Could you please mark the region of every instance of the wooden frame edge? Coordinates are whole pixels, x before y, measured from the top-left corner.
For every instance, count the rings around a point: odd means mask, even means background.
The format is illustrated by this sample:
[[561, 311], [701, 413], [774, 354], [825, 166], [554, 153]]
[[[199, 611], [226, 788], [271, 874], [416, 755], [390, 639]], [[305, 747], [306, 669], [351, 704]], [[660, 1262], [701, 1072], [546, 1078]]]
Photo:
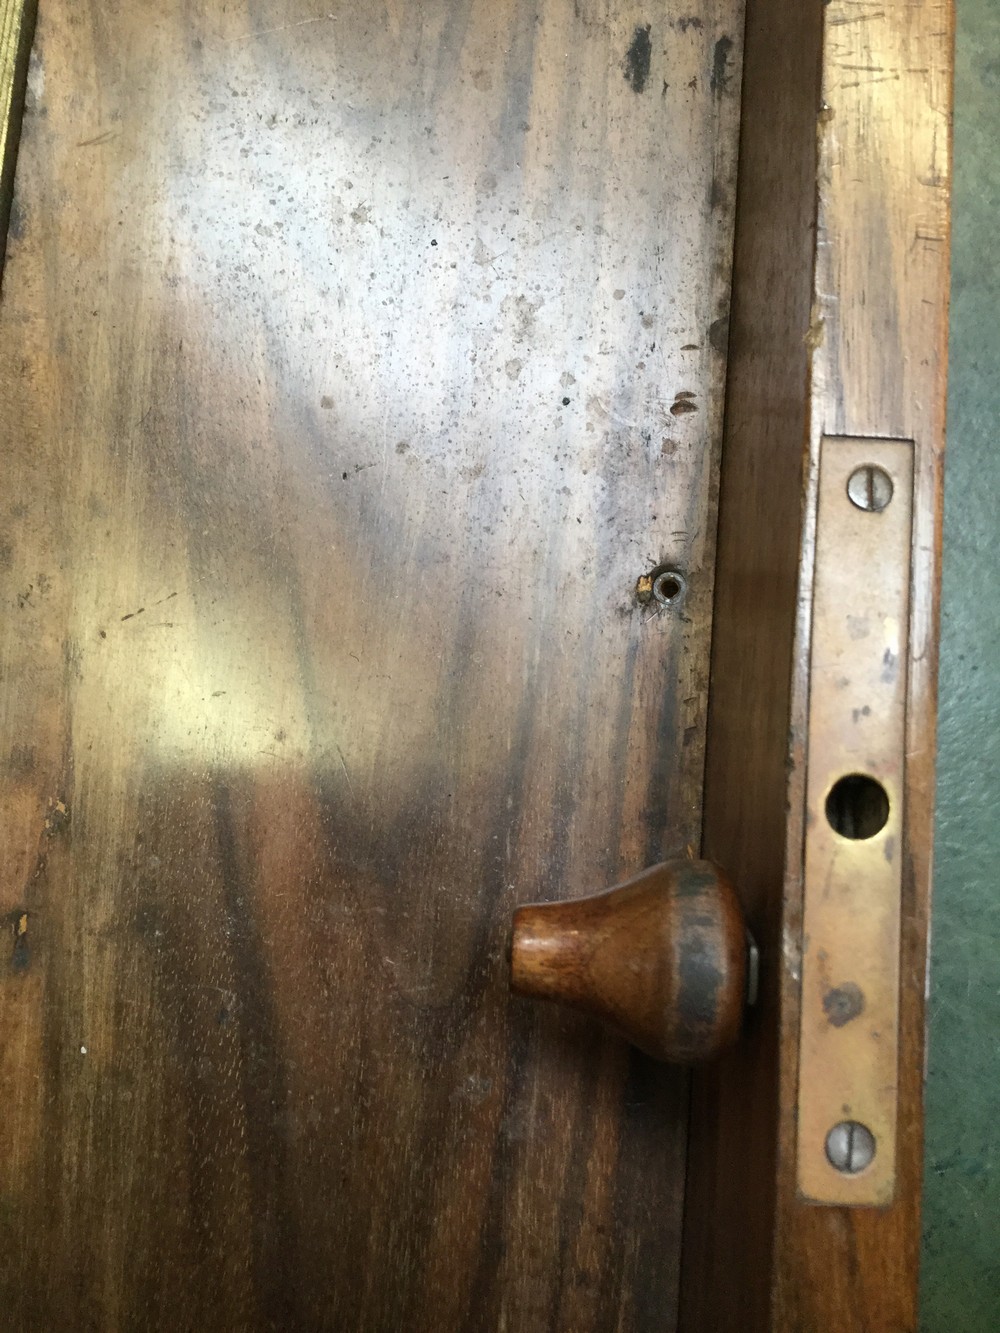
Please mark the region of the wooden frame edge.
[[[762, 955], [761, 996], [740, 1051], [694, 1079], [680, 1322], [685, 1330], [868, 1330], [898, 1333], [917, 1329], [925, 986], [933, 804], [933, 768], [946, 366], [951, 89], [954, 23], [952, 2], [836, 0], [822, 8], [781, 0], [748, 0], [732, 331], [724, 444], [703, 849], [735, 874]], [[884, 1210], [818, 1206], [801, 1201], [796, 1190], [795, 1130], [800, 982], [805, 735], [816, 476], [823, 433], [914, 440], [916, 455], [904, 858], [898, 1187], [895, 1202]]]
[[37, 12], [37, 0], [0, 0], [0, 275], [3, 269], [13, 197], [16, 164], [29, 65]]

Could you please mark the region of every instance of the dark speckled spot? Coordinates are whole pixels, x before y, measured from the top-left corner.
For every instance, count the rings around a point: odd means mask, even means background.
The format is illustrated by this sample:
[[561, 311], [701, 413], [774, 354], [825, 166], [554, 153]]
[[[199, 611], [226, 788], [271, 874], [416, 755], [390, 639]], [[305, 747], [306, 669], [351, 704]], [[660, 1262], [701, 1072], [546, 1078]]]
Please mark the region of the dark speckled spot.
[[12, 922], [14, 938], [10, 961], [11, 969], [16, 972], [22, 972], [27, 971], [31, 963], [31, 953], [28, 935], [28, 913], [20, 909], [9, 918]]
[[45, 822], [45, 831], [48, 836], [56, 836], [68, 828], [71, 818], [70, 812], [65, 803], [60, 800], [54, 800], [50, 802], [48, 813]]
[[16, 780], [28, 778], [34, 772], [36, 759], [34, 747], [24, 744], [18, 744], [13, 746], [3, 767], [9, 777]]
[[860, 1015], [864, 1009], [865, 999], [863, 991], [852, 981], [829, 990], [824, 997], [823, 1006], [828, 1022], [839, 1029]]
[[25, 232], [25, 217], [23, 207], [16, 194], [10, 208], [8, 227], [8, 238], [14, 240], [21, 240]]
[[636, 93], [640, 94], [644, 91], [649, 77], [651, 62], [651, 25], [635, 27], [633, 38], [625, 57], [624, 74], [627, 81]]
[[710, 344], [715, 351], [723, 355], [728, 352], [729, 332], [729, 317], [721, 317], [713, 322], [710, 326], [708, 335]]
[[729, 60], [733, 45], [732, 39], [727, 36], [722, 36], [715, 44], [713, 55], [713, 68], [711, 78], [711, 88], [713, 92], [719, 95], [727, 91], [730, 81]]

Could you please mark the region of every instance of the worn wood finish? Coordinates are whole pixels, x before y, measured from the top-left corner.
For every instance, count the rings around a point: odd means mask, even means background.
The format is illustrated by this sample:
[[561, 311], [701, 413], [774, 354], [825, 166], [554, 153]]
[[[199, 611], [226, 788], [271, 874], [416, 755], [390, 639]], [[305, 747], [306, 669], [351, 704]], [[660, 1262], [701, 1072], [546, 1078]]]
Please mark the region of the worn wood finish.
[[583, 899], [521, 907], [514, 915], [511, 968], [513, 988], [521, 995], [563, 1002], [597, 1016], [653, 1058], [687, 1064], [715, 1057], [739, 1037], [747, 991], [747, 936], [735, 891], [725, 872], [709, 863], [680, 859], [648, 869], [627, 883]]
[[8, 231], [26, 80], [38, 0], [0, 0], [0, 271], [2, 267]]
[[[674, 1324], [688, 1082], [570, 1016], [508, 1000], [506, 942], [515, 903], [618, 878], [698, 840], [741, 40], [736, 0], [703, 0], [682, 19], [632, 3], [433, 0], [365, 9], [310, 0], [284, 4], [45, 0], [39, 22], [0, 322], [0, 411], [4, 472], [1, 902], [9, 930], [0, 988], [2, 1306], [11, 1328], [667, 1330]], [[635, 601], [637, 579], [662, 563], [684, 572], [687, 591], [668, 609]]]
[[[943, 448], [952, 5], [836, 1], [824, 7], [755, 0], [748, 7], [738, 215], [705, 813], [705, 850], [738, 870], [749, 922], [761, 945], [761, 1003], [751, 1038], [722, 1068], [701, 1075], [694, 1091], [681, 1324], [693, 1329], [787, 1330], [858, 1329], [896, 1333], [917, 1328], [923, 1012], [931, 833], [941, 456]], [[803, 762], [817, 458], [823, 433], [912, 439], [916, 464], [905, 798], [908, 815], [903, 872], [899, 1143], [896, 1202], [883, 1210], [809, 1206], [797, 1197], [794, 1116], [799, 1032]], [[726, 779], [735, 770], [745, 775], [741, 791]]]

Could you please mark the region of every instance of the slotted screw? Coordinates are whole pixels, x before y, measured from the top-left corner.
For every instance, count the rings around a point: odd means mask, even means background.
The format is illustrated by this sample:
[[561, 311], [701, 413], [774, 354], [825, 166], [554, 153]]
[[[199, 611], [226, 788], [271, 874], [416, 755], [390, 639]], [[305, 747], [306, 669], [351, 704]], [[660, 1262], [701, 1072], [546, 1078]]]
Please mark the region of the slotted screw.
[[847, 493], [852, 503], [860, 509], [870, 512], [880, 512], [887, 507], [893, 497], [893, 483], [887, 472], [877, 465], [865, 464], [855, 469], [850, 475], [847, 486]]
[[826, 1152], [828, 1160], [835, 1169], [846, 1174], [857, 1174], [871, 1164], [876, 1152], [876, 1140], [867, 1126], [855, 1121], [843, 1121], [834, 1126], [830, 1131], [826, 1140]]

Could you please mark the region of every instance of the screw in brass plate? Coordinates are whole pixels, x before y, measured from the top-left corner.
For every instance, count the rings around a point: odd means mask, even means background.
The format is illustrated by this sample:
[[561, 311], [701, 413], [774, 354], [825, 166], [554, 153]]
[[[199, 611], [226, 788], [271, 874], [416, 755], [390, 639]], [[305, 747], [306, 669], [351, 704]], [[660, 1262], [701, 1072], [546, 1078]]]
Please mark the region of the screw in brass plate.
[[876, 1149], [876, 1139], [867, 1126], [855, 1121], [843, 1121], [834, 1126], [830, 1131], [826, 1140], [826, 1155], [832, 1166], [837, 1170], [845, 1174], [857, 1174], [870, 1165], [874, 1158]]
[[870, 512], [881, 512], [887, 507], [893, 497], [893, 483], [888, 473], [881, 467], [871, 464], [865, 464], [855, 469], [848, 479], [847, 492], [851, 501], [857, 508]]

